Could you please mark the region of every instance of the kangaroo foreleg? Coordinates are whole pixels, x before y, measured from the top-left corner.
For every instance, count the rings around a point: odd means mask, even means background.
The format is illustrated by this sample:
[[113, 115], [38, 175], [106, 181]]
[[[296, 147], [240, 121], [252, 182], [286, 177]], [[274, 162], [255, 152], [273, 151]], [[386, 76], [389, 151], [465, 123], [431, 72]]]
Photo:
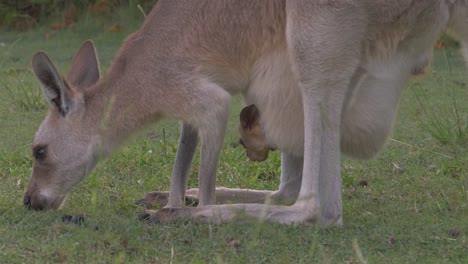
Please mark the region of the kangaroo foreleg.
[[[196, 130], [189, 125], [184, 123], [182, 126], [182, 131], [180, 136], [179, 143], [173, 170], [170, 189], [170, 195], [167, 196], [167, 207], [181, 207], [185, 204], [184, 199], [188, 178], [192, 162], [198, 142], [198, 134]], [[165, 201], [156, 195], [145, 196], [148, 203], [160, 203]]]

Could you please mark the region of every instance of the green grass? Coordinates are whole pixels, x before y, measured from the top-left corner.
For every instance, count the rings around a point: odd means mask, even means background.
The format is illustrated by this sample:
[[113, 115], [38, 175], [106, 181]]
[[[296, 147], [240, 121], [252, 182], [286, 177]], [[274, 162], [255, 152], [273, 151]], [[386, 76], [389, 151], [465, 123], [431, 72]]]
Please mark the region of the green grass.
[[[403, 96], [394, 134], [387, 147], [376, 159], [369, 161], [342, 160], [343, 187], [344, 227], [324, 229], [262, 223], [207, 225], [180, 222], [166, 225], [149, 225], [136, 220], [142, 209], [133, 203], [150, 190], [168, 190], [179, 130], [177, 121], [165, 121], [142, 132], [129, 144], [111, 158], [99, 164], [95, 171], [70, 193], [62, 209], [56, 211], [40, 212], [29, 211], [22, 207], [22, 199], [31, 169], [31, 140], [45, 113], [47, 107], [30, 69], [31, 56], [38, 50], [46, 50], [63, 73], [68, 69], [73, 53], [85, 39], [93, 39], [97, 47], [102, 69], [105, 71], [124, 37], [136, 28], [141, 20], [135, 20], [121, 32], [106, 32], [107, 25], [96, 25], [90, 16], [70, 29], [57, 32], [48, 40], [44, 37], [51, 31], [44, 27], [25, 33], [0, 33], [0, 196], [0, 263], [48, 263], [52, 262], [83, 263], [205, 263], [210, 262], [253, 263], [357, 263], [364, 260], [373, 263], [468, 263], [467, 176], [468, 156], [466, 135], [459, 140], [449, 125], [438, 132], [432, 132], [434, 118], [450, 124], [459, 124], [466, 129], [468, 91], [466, 86], [468, 81], [461, 57], [455, 49], [436, 53], [433, 67], [425, 78], [409, 81]], [[238, 114], [241, 106], [239, 98], [235, 98], [231, 118], [218, 172], [218, 186], [266, 189], [275, 190], [279, 183], [279, 154], [274, 152], [265, 163], [248, 163], [241, 147], [232, 144], [237, 142]], [[62, 214], [85, 215], [85, 224], [78, 225], [62, 222]], [[190, 187], [196, 187], [197, 155], [189, 182]], [[447, 134], [448, 142], [440, 141], [434, 134]], [[403, 172], [395, 170], [395, 165], [404, 168]], [[361, 181], [367, 181], [367, 187], [359, 186]], [[115, 19], [125, 21], [123, 14]], [[461, 232], [457, 236], [453, 229], [457, 229]], [[457, 105], [455, 116], [454, 99]]]
[[440, 105], [434, 105], [428, 97], [430, 95], [428, 91], [419, 85], [416, 88], [416, 97], [420, 111], [425, 118], [423, 117], [417, 118], [419, 124], [442, 144], [460, 144], [465, 145], [468, 140], [468, 115], [464, 114], [463, 110], [464, 99], [463, 95], [466, 95], [467, 82], [460, 81], [455, 77], [453, 72], [450, 58], [448, 56], [448, 52], [444, 52], [446, 67], [451, 78], [447, 80], [444, 79], [438, 83], [444, 88], [445, 97], [451, 99]]

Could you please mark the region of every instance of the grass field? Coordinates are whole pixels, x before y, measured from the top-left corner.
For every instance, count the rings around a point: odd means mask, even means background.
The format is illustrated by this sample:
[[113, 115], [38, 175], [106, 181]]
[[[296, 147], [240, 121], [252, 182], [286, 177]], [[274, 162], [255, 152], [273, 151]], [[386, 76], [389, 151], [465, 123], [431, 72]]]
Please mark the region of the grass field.
[[[34, 134], [46, 112], [47, 106], [30, 68], [30, 60], [36, 50], [46, 50], [62, 72], [66, 73], [73, 54], [84, 40], [91, 39], [96, 43], [101, 64], [101, 71], [105, 71], [125, 36], [136, 29], [141, 20], [120, 15], [121, 22], [131, 18], [132, 23], [119, 32], [110, 32], [106, 30], [115, 20], [100, 24], [90, 17], [85, 17], [76, 26], [54, 33], [46, 27], [23, 33], [0, 32], [0, 263], [133, 263], [361, 263], [468, 263], [467, 175], [468, 171], [468, 76], [461, 57], [456, 48], [436, 51], [433, 65], [426, 76], [409, 81], [402, 99], [395, 130], [384, 151], [372, 161], [354, 161], [342, 158], [344, 227], [325, 229], [254, 222], [242, 224], [205, 225], [181, 222], [165, 225], [151, 225], [138, 221], [138, 215], [144, 209], [133, 204], [146, 193], [153, 190], [168, 190], [179, 130], [177, 122], [169, 120], [158, 124], [140, 133], [125, 147], [111, 158], [100, 163], [93, 174], [72, 190], [61, 210], [44, 212], [29, 211], [22, 206], [22, 199], [31, 171], [31, 143]], [[279, 153], [273, 153], [265, 163], [251, 163], [247, 161], [242, 148], [236, 144], [240, 99], [236, 97], [218, 171], [218, 186], [266, 189], [275, 190], [279, 184], [280, 164]], [[61, 220], [64, 214], [83, 215], [85, 221], [79, 225]], [[198, 156], [194, 163], [189, 183], [190, 187], [197, 187]]]

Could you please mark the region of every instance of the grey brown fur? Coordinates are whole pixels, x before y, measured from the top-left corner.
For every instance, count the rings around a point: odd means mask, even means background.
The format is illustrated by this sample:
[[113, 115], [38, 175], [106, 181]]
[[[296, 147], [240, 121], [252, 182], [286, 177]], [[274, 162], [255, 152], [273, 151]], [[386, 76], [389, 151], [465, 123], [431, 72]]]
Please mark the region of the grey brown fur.
[[[382, 148], [391, 130], [403, 84], [412, 71], [428, 61], [435, 41], [446, 28], [461, 40], [465, 54], [468, 58], [468, 0], [462, 0], [320, 0], [218, 1], [208, 0], [186, 1], [160, 0], [139, 30], [129, 36], [118, 53], [105, 78], [100, 78], [94, 46], [91, 42], [85, 42], [74, 58], [68, 76], [63, 79], [44, 52], [37, 53], [33, 59], [33, 68], [51, 105], [49, 112], [35, 136], [33, 145], [36, 155], [32, 174], [24, 200], [25, 204], [34, 209], [52, 209], [60, 206], [69, 190], [92, 170], [99, 158], [108, 156], [135, 131], [162, 118], [174, 118], [182, 121], [182, 131], [172, 177], [170, 192], [166, 208], [152, 213], [161, 222], [184, 217], [203, 222], [225, 222], [234, 220], [240, 210], [253, 217], [281, 223], [324, 224], [342, 224], [340, 152], [359, 158], [369, 158]], [[259, 108], [268, 140], [282, 151], [281, 186], [277, 192], [243, 190], [215, 189], [216, 170], [225, 131], [232, 94], [242, 94], [247, 103], [254, 103]], [[194, 191], [199, 200], [198, 208], [183, 208], [188, 174], [199, 138], [201, 145], [201, 157], [199, 169], [199, 189]], [[238, 204], [217, 204], [226, 193], [241, 198]], [[242, 203], [251, 193], [260, 194], [259, 203]], [[264, 200], [276, 202], [287, 200], [287, 205], [263, 204]]]

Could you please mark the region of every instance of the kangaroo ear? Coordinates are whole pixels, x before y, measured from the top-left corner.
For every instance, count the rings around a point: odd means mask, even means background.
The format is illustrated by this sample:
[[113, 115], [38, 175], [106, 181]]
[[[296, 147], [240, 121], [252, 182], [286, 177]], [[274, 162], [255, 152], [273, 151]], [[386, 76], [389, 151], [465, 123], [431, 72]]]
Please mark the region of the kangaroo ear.
[[99, 69], [99, 65], [96, 53], [95, 47], [92, 41], [86, 40], [82, 45], [75, 55], [72, 62], [71, 66], [66, 78], [69, 84], [73, 87], [88, 87], [94, 84], [99, 80], [100, 76]]
[[40, 83], [44, 94], [49, 103], [54, 107], [63, 115], [67, 113], [70, 107], [71, 101], [70, 91], [65, 81], [61, 76], [54, 65], [49, 58], [45, 52], [38, 52], [33, 56], [32, 63], [33, 72], [34, 72]]
[[243, 109], [240, 114], [240, 119], [241, 127], [244, 129], [252, 129], [259, 122], [260, 114], [258, 108], [253, 104], [244, 108]]

